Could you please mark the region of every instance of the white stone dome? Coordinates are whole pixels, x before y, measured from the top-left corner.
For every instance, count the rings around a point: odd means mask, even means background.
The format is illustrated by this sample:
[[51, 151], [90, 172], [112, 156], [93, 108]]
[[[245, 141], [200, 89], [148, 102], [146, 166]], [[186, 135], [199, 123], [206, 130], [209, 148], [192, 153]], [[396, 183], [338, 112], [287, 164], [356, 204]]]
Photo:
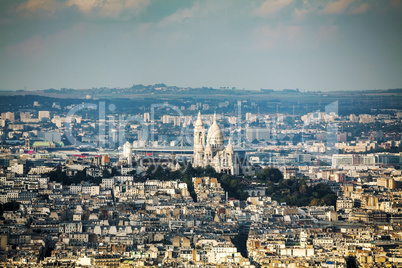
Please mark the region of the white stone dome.
[[229, 143], [226, 147], [226, 151], [229, 153], [233, 153], [234, 151], [232, 143], [231, 145], [231, 141], [229, 138]]
[[214, 121], [212, 125], [210, 127], [208, 131], [207, 139], [207, 143], [211, 145], [212, 147], [223, 146], [223, 135], [221, 130], [219, 126], [216, 121], [216, 114], [214, 114]]

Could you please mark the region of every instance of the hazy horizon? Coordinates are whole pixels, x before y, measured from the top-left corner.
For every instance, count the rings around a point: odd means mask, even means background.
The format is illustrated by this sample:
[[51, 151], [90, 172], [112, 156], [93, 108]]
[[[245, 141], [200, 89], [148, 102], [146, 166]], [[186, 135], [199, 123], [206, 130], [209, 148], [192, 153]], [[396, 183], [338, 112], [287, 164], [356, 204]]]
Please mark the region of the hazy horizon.
[[280, 0], [254, 1], [228, 0], [217, 1], [143, 0], [89, 0], [17, 0], [0, 2], [0, 59], [2, 70], [0, 74], [0, 89], [8, 91], [71, 88], [78, 89], [105, 88], [126, 88], [136, 84], [151, 85], [162, 83], [170, 86], [187, 87], [225, 87], [250, 90], [269, 89], [277, 90], [298, 88], [301, 92], [310, 91], [334, 91], [388, 89], [402, 88], [402, 36], [400, 28], [402, 24], [402, 0], [366, 1], [358, 0], [312, 1]]
[[[255, 91], [257, 92], [263, 90], [274, 90], [274, 92], [281, 92], [285, 90], [299, 90], [300, 93], [315, 92], [324, 92], [328, 93], [335, 92], [339, 92], [346, 91], [344, 92], [363, 91], [377, 91], [398, 90], [402, 90], [402, 87], [394, 88], [385, 88], [365, 89], [347, 90], [349, 89], [329, 90], [301, 90], [298, 88], [293, 88], [273, 89], [265, 88], [257, 89], [235, 88], [225, 88], [211, 87], [206, 85], [197, 87], [184, 86], [176, 85], [166, 85], [165, 83], [166, 87], [189, 88], [195, 88], [193, 89], [201, 88], [211, 88], [215, 90], [237, 90], [241, 91], [242, 90]], [[149, 86], [153, 86], [162, 83], [155, 83], [147, 85], [141, 84], [134, 84], [130, 86], [124, 87], [106, 87], [100, 86], [102, 87], [80, 88], [68, 88], [64, 87], [56, 88], [29, 89], [19, 89], [15, 90], [1, 89], [0, 87], [0, 92], [15, 92], [19, 91], [30, 92], [40, 91], [53, 89], [59, 91], [63, 89], [82, 90], [82, 91], [96, 89], [126, 89], [130, 88], [134, 86], [142, 85], [145, 87]]]

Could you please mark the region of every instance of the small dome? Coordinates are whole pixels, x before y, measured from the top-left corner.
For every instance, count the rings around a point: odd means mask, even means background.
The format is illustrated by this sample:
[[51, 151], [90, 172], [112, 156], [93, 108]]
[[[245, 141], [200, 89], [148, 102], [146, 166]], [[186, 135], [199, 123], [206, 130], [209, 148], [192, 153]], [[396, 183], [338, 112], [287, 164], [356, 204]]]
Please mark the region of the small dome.
[[232, 153], [234, 152], [233, 145], [232, 147], [231, 141], [229, 138], [229, 142], [226, 148], [226, 151]]

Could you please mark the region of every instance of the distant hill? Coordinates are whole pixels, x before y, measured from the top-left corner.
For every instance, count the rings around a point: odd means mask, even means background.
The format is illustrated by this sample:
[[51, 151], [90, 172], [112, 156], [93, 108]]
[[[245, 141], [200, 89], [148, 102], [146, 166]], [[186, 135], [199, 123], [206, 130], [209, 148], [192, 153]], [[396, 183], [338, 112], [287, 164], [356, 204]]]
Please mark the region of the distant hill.
[[382, 94], [402, 94], [402, 89], [382, 89], [359, 91], [331, 91], [329, 92], [313, 91], [302, 92], [297, 89], [284, 89], [280, 90], [266, 89], [262, 89], [258, 91], [232, 88], [230, 89], [225, 87], [218, 89], [210, 87], [203, 87], [197, 88], [173, 86], [168, 86], [162, 83], [151, 85], [136, 84], [128, 88], [109, 88], [105, 87], [86, 89], [78, 89], [66, 88], [56, 89], [52, 88], [48, 89], [33, 91], [20, 90], [16, 91], [0, 91], [0, 95], [6, 96], [13, 95], [34, 95], [61, 98], [121, 98], [127, 98], [134, 97], [134, 95], [146, 96], [163, 95], [176, 95], [201, 96], [203, 95], [211, 97], [214, 95], [226, 95], [230, 96], [249, 95], [260, 95], [264, 96], [283, 95], [297, 95], [302, 94], [325, 95], [332, 94], [336, 95], [343, 94], [341, 95]]
[[169, 104], [187, 108], [184, 112], [191, 114], [198, 104], [206, 104], [204, 109], [226, 113], [234, 113], [241, 102], [241, 112], [264, 113], [280, 113], [298, 115], [325, 110], [326, 105], [337, 102], [339, 114], [373, 114], [380, 110], [402, 109], [402, 89], [382, 89], [359, 91], [334, 91], [330, 92], [310, 91], [300, 91], [296, 89], [285, 89], [281, 90], [263, 89], [256, 91], [224, 87], [219, 89], [208, 87], [193, 88], [189, 87], [168, 86], [162, 83], [152, 85], [134, 85], [128, 88], [107, 88], [75, 89], [69, 88], [40, 90], [36, 91], [0, 91], [0, 108], [1, 112], [12, 111], [19, 111], [23, 109], [39, 109], [33, 106], [34, 101], [40, 102], [40, 109], [53, 110], [58, 110], [53, 104], [57, 103], [63, 109], [72, 105], [80, 104], [84, 101], [91, 102], [102, 100], [115, 105], [120, 112], [133, 113], [141, 113], [150, 108], [152, 104], [169, 102]]

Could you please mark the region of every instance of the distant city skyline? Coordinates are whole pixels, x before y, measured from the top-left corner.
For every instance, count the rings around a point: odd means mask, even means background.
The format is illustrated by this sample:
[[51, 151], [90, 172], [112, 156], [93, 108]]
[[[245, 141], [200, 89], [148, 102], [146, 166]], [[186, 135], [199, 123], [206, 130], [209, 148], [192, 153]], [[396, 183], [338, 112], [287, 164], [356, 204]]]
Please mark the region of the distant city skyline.
[[204, 1], [122, 0], [87, 1], [75, 0], [19, 0], [0, 2], [0, 90], [37, 90], [53, 88], [69, 88], [130, 87], [135, 84], [153, 85], [160, 82], [170, 86], [189, 87], [226, 87], [251, 90], [266, 89], [298, 89], [302, 91], [324, 91], [402, 88], [402, 15], [402, 0], [367, 1], [353, 0], [316, 1], [277, 0], [255, 1], [226, 0], [218, 1], [208, 0]]

